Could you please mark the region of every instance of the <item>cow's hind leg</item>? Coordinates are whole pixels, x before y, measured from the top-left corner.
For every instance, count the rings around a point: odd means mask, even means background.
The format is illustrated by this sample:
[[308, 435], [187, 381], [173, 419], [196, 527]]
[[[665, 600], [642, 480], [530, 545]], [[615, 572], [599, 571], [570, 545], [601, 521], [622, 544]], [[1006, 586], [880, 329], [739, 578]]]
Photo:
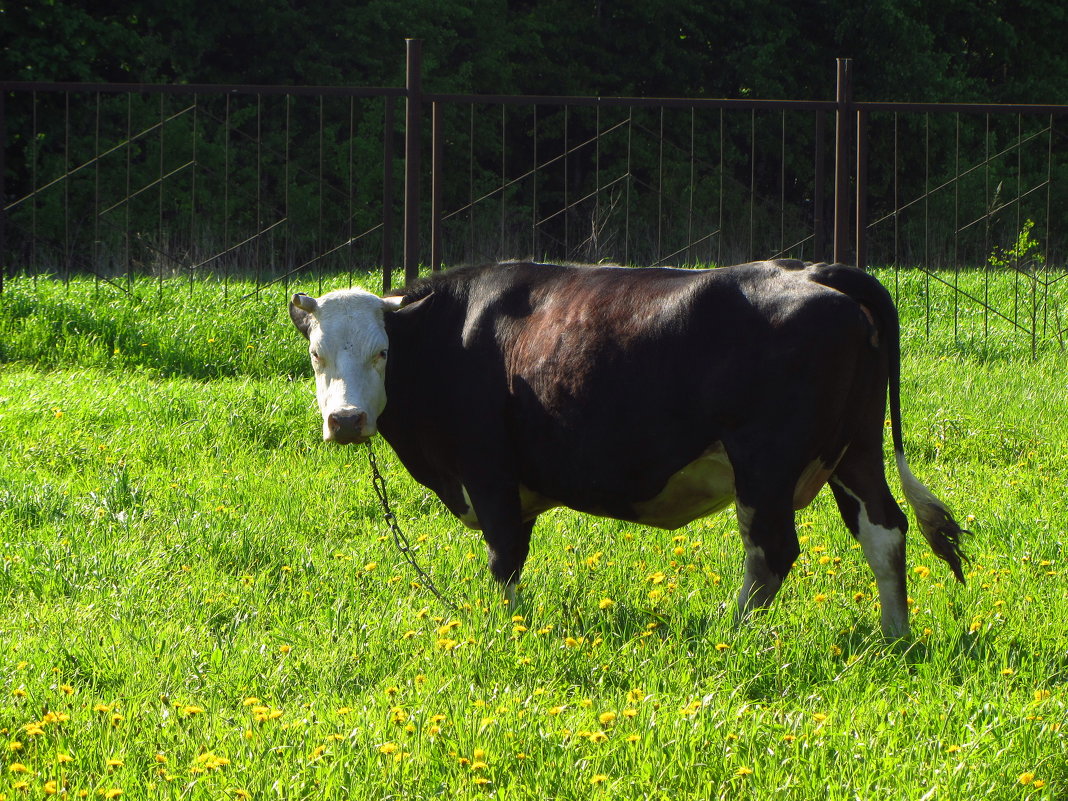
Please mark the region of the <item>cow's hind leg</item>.
[[881, 608], [881, 626], [884, 636], [890, 639], [908, 638], [910, 633], [906, 589], [905, 538], [907, 519], [899, 507], [887, 484], [883, 466], [881, 447], [854, 442], [830, 479], [832, 491], [846, 525], [862, 546], [865, 557], [875, 576]]
[[736, 506], [739, 528], [745, 549], [744, 576], [738, 599], [735, 621], [739, 624], [755, 612], [769, 607], [800, 551], [797, 539], [792, 506], [787, 495], [780, 504], [763, 502], [758, 505], [748, 506], [739, 494]]

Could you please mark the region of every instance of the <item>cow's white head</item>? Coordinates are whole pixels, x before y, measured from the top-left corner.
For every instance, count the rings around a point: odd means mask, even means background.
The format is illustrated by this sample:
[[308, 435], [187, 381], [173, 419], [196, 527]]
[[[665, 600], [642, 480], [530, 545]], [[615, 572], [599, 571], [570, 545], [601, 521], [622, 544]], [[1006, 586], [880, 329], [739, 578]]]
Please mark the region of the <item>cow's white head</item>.
[[317, 400], [323, 417], [323, 440], [343, 444], [363, 442], [377, 432], [377, 420], [386, 404], [385, 375], [389, 344], [383, 314], [400, 306], [400, 298], [382, 298], [358, 288], [331, 291], [318, 299], [302, 293], [294, 294], [288, 307], [295, 327], [309, 340], [309, 353], [315, 374]]

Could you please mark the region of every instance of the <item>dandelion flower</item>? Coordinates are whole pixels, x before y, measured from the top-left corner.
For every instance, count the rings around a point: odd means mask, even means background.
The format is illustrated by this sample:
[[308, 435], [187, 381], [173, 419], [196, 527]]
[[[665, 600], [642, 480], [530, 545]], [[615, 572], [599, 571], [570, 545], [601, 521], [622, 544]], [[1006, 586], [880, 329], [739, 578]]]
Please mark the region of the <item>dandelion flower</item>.
[[1032, 772], [1024, 772], [1019, 775], [1018, 780], [1020, 784], [1027, 785], [1032, 783], [1035, 778], [1035, 774]]
[[721, 652], [729, 649], [730, 645], [723, 642], [719, 642], [714, 646], [716, 650]]
[[616, 720], [617, 716], [615, 712], [609, 711], [610, 712], [605, 712], [599, 715], [598, 719], [602, 726], [606, 726], [610, 725]]
[[122, 789], [116, 788], [111, 788], [101, 793], [105, 799], [114, 799], [120, 797], [123, 793]]
[[605, 597], [600, 600], [598, 605], [600, 610], [605, 610], [613, 606], [615, 602], [610, 597]]
[[604, 774], [596, 774], [591, 778], [590, 783], [593, 785], [597, 785], [603, 783], [608, 780], [608, 776]]
[[289, 644], [285, 644], [279, 647], [279, 652], [283, 654], [283, 655], [288, 654], [292, 651], [292, 646], [288, 645]]
[[747, 776], [753, 774], [753, 769], [747, 766], [742, 766], [737, 769], [736, 775], [742, 777]]
[[15, 762], [10, 764], [8, 768], [9, 772], [18, 774], [22, 774], [29, 773], [30, 769], [25, 765], [21, 763]]

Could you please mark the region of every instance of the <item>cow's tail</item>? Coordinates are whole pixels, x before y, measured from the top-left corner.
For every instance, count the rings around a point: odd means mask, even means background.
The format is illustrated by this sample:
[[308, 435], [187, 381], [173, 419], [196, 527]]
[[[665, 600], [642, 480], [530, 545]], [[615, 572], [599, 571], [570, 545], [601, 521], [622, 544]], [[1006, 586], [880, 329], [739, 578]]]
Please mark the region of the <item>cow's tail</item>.
[[889, 292], [873, 277], [853, 268], [836, 265], [820, 265], [816, 270], [815, 280], [849, 295], [860, 303], [874, 316], [884, 352], [888, 361], [888, 384], [889, 406], [892, 440], [896, 463], [906, 501], [913, 509], [922, 532], [933, 552], [947, 563], [958, 580], [965, 583], [962, 560], [967, 560], [961, 548], [960, 539], [965, 530], [961, 528], [946, 505], [931, 492], [912, 472], [905, 456], [902, 430], [900, 392], [900, 332], [897, 312]]

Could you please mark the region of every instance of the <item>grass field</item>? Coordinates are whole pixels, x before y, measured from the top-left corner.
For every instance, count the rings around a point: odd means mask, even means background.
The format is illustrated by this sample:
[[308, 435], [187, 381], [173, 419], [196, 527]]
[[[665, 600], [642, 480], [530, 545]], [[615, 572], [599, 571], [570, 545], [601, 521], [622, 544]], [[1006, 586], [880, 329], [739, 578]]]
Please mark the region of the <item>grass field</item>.
[[825, 491], [798, 518], [803, 553], [769, 614], [737, 631], [730, 623], [743, 555], [731, 512], [667, 533], [556, 509], [538, 522], [520, 608], [507, 608], [487, 576], [483, 546], [400, 468], [383, 442], [376, 445], [394, 505], [424, 567], [458, 610], [450, 610], [418, 584], [389, 537], [372, 490], [363, 449], [323, 445], [304, 344], [289, 325], [282, 287], [235, 301], [252, 288], [203, 282], [135, 285], [133, 301], [106, 284], [8, 280], [0, 309], [0, 798], [244, 799], [248, 798], [755, 799], [1068, 799], [1068, 357], [1048, 338], [1031, 360], [1031, 341], [969, 310], [953, 315], [951, 295], [918, 275], [896, 275], [905, 325], [903, 392], [906, 442], [914, 471], [969, 524], [967, 586], [959, 586], [914, 530], [908, 555], [914, 646], [906, 652], [885, 647], [879, 637], [874, 580]]

